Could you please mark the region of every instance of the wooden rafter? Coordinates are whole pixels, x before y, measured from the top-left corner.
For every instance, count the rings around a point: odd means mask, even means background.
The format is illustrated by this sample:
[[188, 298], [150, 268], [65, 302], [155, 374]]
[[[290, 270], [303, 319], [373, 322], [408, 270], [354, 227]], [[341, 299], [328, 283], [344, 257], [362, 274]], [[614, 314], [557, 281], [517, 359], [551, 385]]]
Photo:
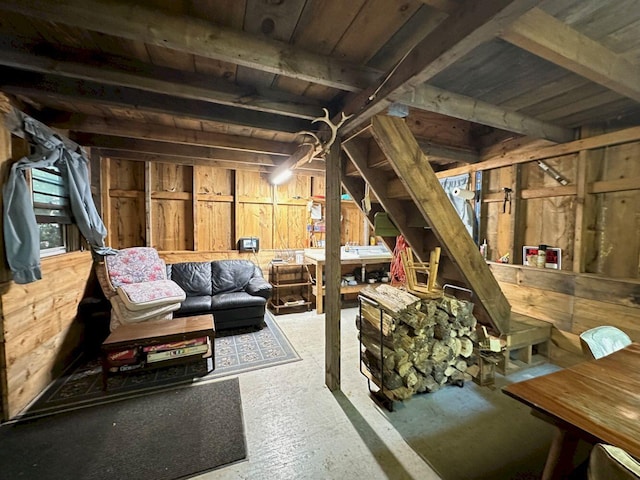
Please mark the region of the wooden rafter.
[[456, 118], [482, 124], [536, 138], [541, 138], [560, 143], [566, 142], [574, 139], [574, 134], [572, 129], [560, 127], [517, 112], [510, 111], [469, 97], [452, 93], [430, 85], [423, 84], [412, 88], [411, 91], [395, 98], [399, 102], [412, 107], [443, 114]]
[[[129, 60], [100, 57], [100, 62], [79, 61], [70, 58], [60, 59], [50, 56], [46, 57], [29, 53], [28, 46], [13, 46], [0, 49], [0, 65], [46, 74], [53, 74], [70, 78], [93, 81], [102, 84], [122, 86], [158, 93], [170, 92], [173, 97], [197, 100], [247, 109], [307, 119], [313, 119], [322, 113], [319, 103], [308, 98], [275, 91], [258, 91], [254, 88], [238, 86], [218, 78], [196, 73], [184, 72]], [[87, 58], [87, 52], [77, 52], [77, 56]]]
[[61, 77], [2, 69], [0, 73], [0, 87], [6, 92], [34, 98], [54, 98], [64, 101], [79, 101], [94, 104], [100, 104], [119, 107], [132, 108], [154, 112], [245, 126], [270, 130], [277, 124], [278, 130], [293, 133], [308, 128], [309, 122], [305, 120], [251, 110], [242, 110], [224, 105], [218, 105], [213, 108], [210, 103], [196, 100], [173, 98], [167, 95], [142, 91], [125, 87], [117, 87]]
[[502, 34], [502, 38], [519, 47], [622, 95], [640, 102], [640, 66], [632, 63], [599, 43], [589, 38], [552, 16], [539, 9], [533, 9], [515, 22]]
[[135, 2], [116, 2], [96, 0], [69, 0], [62, 3], [43, 0], [5, 0], [0, 3], [0, 8], [49, 21], [77, 27], [179, 51], [307, 81], [326, 86], [351, 91], [365, 88], [377, 79], [379, 73], [367, 67], [351, 65], [326, 56], [298, 49], [286, 43], [244, 33], [193, 17], [170, 15], [158, 9]]
[[345, 126], [343, 133], [349, 133], [388, 106], [390, 95], [402, 95], [410, 89], [429, 80], [481, 44], [493, 38], [506, 26], [539, 3], [535, 0], [490, 0], [479, 2], [472, 0], [465, 0], [455, 14], [448, 17], [426, 37], [381, 81], [350, 99], [344, 109], [347, 114], [356, 114]]
[[169, 142], [180, 144], [213, 147], [257, 153], [286, 156], [290, 155], [295, 149], [294, 145], [287, 143], [264, 139], [196, 130], [184, 129], [155, 124], [119, 119], [113, 119], [75, 114], [67, 118], [54, 120], [47, 122], [48, 125], [61, 129], [77, 132]]

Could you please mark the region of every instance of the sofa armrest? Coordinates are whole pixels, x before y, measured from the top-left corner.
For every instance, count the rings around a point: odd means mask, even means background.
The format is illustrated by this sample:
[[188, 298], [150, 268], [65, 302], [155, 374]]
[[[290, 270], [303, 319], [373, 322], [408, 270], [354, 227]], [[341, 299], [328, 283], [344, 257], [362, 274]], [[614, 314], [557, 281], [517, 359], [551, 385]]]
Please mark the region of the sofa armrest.
[[272, 285], [262, 277], [253, 277], [246, 286], [245, 291], [251, 295], [256, 296], [260, 296], [266, 299], [270, 298], [272, 294]]

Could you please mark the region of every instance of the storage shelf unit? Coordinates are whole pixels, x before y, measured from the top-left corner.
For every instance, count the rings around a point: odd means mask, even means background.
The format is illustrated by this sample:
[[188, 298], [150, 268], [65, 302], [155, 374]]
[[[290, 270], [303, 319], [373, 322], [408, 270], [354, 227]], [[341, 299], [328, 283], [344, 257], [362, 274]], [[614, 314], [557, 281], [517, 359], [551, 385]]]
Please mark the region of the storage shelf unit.
[[313, 302], [311, 292], [312, 285], [310, 273], [307, 264], [282, 263], [272, 263], [270, 266], [270, 281], [273, 286], [273, 294], [269, 302], [269, 307], [274, 313], [279, 314], [283, 310], [300, 309], [305, 308], [307, 311], [311, 310]]

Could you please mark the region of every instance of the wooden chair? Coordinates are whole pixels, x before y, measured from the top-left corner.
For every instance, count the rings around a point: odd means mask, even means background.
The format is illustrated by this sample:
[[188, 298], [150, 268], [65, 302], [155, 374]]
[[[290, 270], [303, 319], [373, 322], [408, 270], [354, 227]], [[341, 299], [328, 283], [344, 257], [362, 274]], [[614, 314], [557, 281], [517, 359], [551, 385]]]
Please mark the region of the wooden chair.
[[611, 326], [600, 326], [588, 330], [580, 334], [580, 340], [583, 353], [590, 358], [596, 359], [601, 358], [625, 347], [631, 344], [632, 342], [629, 336], [618, 328]]
[[[401, 258], [407, 281], [407, 287], [411, 292], [426, 293], [433, 293], [436, 289], [436, 283], [441, 251], [441, 247], [436, 247], [430, 254], [430, 258], [429, 262], [420, 262], [415, 260], [411, 248], [407, 248], [400, 253]], [[427, 275], [427, 283], [421, 283], [418, 280], [418, 273]]]

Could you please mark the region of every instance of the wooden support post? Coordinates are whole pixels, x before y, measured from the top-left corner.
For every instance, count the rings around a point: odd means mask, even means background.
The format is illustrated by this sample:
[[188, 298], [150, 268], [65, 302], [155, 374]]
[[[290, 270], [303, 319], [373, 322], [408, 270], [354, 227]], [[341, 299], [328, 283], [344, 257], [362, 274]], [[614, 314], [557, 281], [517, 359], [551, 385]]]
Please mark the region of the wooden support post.
[[[336, 141], [332, 146], [326, 159], [326, 237], [325, 254], [326, 262], [325, 299], [326, 303], [325, 326], [325, 383], [331, 391], [340, 390], [340, 316], [341, 312], [340, 285], [341, 268], [340, 257], [340, 248], [341, 226], [340, 216], [341, 198], [341, 180], [340, 159], [341, 151], [340, 142]], [[322, 278], [318, 277], [317, 282], [319, 295], [321, 296]]]
[[112, 210], [110, 192], [111, 184], [110, 179], [111, 165], [112, 159], [110, 158], [100, 156], [100, 179], [99, 186], [100, 184], [101, 206], [102, 209], [101, 213], [104, 224], [107, 230], [107, 235], [105, 239], [105, 245], [111, 245], [113, 241], [113, 237], [111, 233], [112, 228], [111, 221], [111, 214]]
[[145, 167], [144, 186], [145, 190], [144, 194], [145, 214], [145, 237], [146, 246], [153, 247], [152, 230], [152, 211], [151, 188], [152, 183], [151, 176], [152, 169], [151, 168], [151, 162], [145, 162]]

